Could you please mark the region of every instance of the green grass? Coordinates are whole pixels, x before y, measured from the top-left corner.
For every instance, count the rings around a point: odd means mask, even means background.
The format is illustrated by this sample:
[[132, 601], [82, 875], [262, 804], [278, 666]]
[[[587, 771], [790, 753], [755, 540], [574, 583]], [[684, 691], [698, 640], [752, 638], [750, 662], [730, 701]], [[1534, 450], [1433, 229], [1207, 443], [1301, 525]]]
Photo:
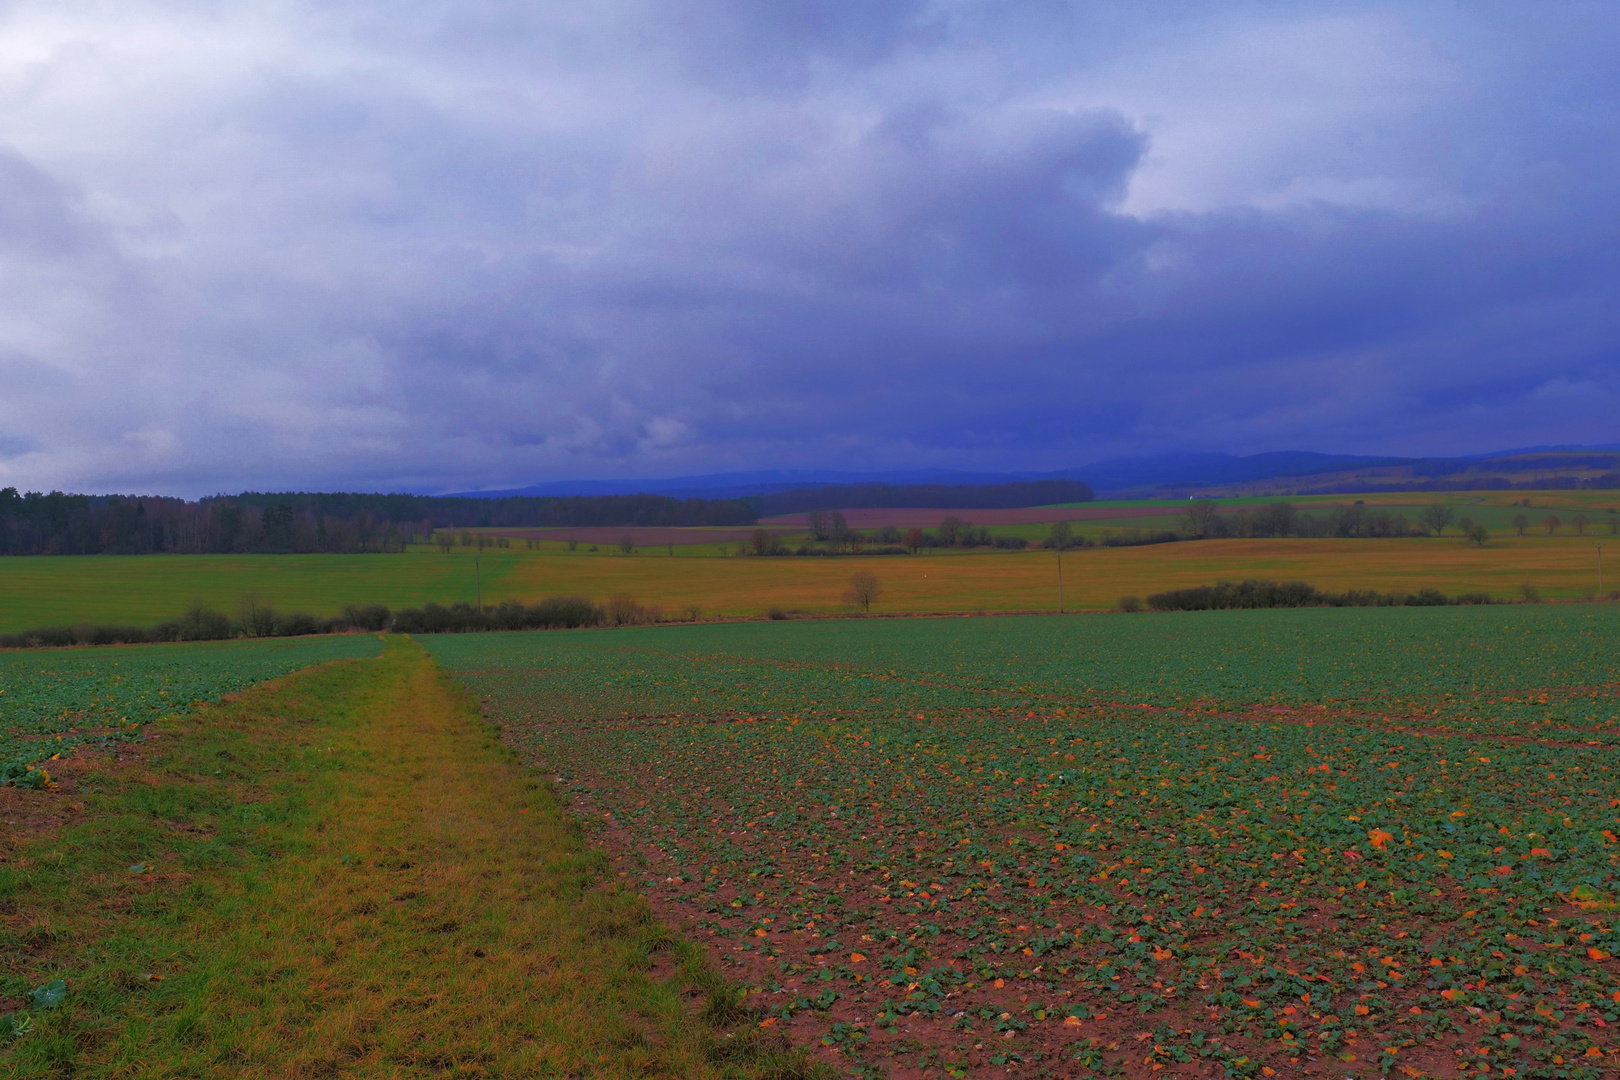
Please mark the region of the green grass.
[[482, 699], [529, 761], [562, 777], [596, 822], [616, 821], [645, 862], [643, 889], [694, 914], [694, 931], [714, 937], [734, 976], [763, 991], [784, 1028], [845, 1047], [849, 1062], [903, 1070], [952, 1063], [972, 1071], [1042, 1061], [1058, 1073], [1204, 1059], [1232, 1076], [1303, 1074], [1307, 1058], [1344, 1074], [1410, 1068], [1414, 1075], [1454, 1075], [1458, 1055], [1539, 1078], [1612, 1076], [1620, 1011], [1620, 876], [1620, 712], [1612, 656], [1620, 608], [1593, 606], [1202, 612], [1170, 616], [748, 624], [687, 629], [431, 638], [427, 647]]
[[[161, 721], [161, 741], [137, 762], [109, 763], [76, 776], [78, 810], [62, 794], [25, 792], [70, 823], [9, 842], [0, 871], [0, 994], [31, 1027], [0, 1050], [0, 1074], [21, 1076], [268, 1077], [337, 1074], [357, 1076], [802, 1076], [815, 1072], [802, 1057], [763, 1034], [697, 950], [661, 928], [640, 896], [619, 886], [550, 789], [514, 762], [466, 696], [443, 679], [418, 647], [396, 638], [380, 659], [347, 661], [296, 674], [227, 703]], [[67, 985], [64, 1003], [39, 1011], [23, 1005], [29, 992], [55, 978]]]

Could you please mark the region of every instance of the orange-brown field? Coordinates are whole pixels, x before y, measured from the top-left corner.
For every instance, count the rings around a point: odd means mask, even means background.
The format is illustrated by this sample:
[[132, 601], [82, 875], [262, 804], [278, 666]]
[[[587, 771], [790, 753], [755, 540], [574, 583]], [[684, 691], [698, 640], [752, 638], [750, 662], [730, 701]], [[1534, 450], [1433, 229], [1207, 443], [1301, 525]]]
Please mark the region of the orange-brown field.
[[[861, 568], [875, 573], [885, 589], [874, 612], [958, 612], [1056, 609], [1058, 601], [1056, 553], [1031, 549], [1022, 552], [926, 552], [920, 555], [827, 558], [675, 557], [656, 555], [588, 559], [539, 556], [516, 561], [502, 583], [503, 592], [527, 599], [555, 593], [578, 593], [599, 598], [622, 592], [677, 613], [695, 605], [706, 614], [758, 614], [770, 607], [827, 613], [851, 610], [841, 597], [850, 576]], [[1449, 593], [1485, 591], [1501, 597], [1518, 596], [1521, 583], [1533, 583], [1545, 597], [1575, 598], [1598, 586], [1592, 537], [1504, 537], [1481, 549], [1455, 538], [1383, 540], [1217, 540], [1125, 548], [1089, 548], [1062, 556], [1066, 608], [1112, 608], [1121, 596], [1250, 577], [1308, 581], [1324, 589], [1416, 590], [1432, 586]], [[1620, 585], [1620, 568], [1604, 584]]]

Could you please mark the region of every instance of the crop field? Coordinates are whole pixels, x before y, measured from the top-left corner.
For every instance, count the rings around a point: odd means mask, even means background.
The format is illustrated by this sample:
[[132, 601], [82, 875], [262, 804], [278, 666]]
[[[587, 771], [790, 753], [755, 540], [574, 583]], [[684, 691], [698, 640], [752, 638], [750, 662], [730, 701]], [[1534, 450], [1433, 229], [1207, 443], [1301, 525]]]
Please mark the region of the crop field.
[[[682, 618], [695, 606], [703, 617], [759, 616], [772, 606], [813, 614], [848, 614], [853, 608], [842, 598], [852, 573], [869, 569], [884, 586], [874, 614], [1056, 610], [1058, 599], [1055, 553], [1048, 551], [934, 550], [917, 555], [755, 558], [687, 554], [678, 547], [673, 558], [662, 549], [634, 554], [503, 550], [482, 560], [482, 597], [490, 605], [512, 597], [530, 604], [552, 594], [583, 595], [600, 602], [622, 593]], [[193, 599], [231, 613], [249, 592], [279, 609], [329, 617], [348, 603], [382, 603], [392, 607], [475, 601], [474, 558], [459, 549], [362, 556], [249, 556], [19, 557], [0, 559], [0, 633], [82, 622], [148, 626], [180, 614]], [[1307, 581], [1325, 590], [1488, 592], [1500, 598], [1516, 598], [1526, 582], [1550, 599], [1578, 599], [1598, 590], [1597, 557], [1592, 536], [1498, 538], [1482, 549], [1455, 539], [1233, 539], [1071, 551], [1062, 558], [1067, 608], [1112, 609], [1120, 597], [1250, 577]], [[1620, 543], [1606, 551], [1604, 592], [1620, 585]]]
[[[251, 592], [283, 612], [300, 611], [323, 617], [333, 615], [345, 604], [381, 603], [393, 607], [475, 600], [477, 584], [472, 557], [430, 555], [424, 550], [405, 555], [227, 555], [17, 556], [0, 558], [0, 632], [83, 622], [147, 626], [179, 615], [195, 600], [230, 614], [242, 596]], [[505, 549], [485, 553], [479, 570], [486, 600], [504, 598], [499, 582], [521, 556]]]
[[1229, 612], [1169, 616], [772, 623], [422, 639], [443, 666], [478, 694], [511, 743], [573, 796], [575, 811], [662, 915], [702, 940], [752, 992], [746, 1000], [762, 1026], [789, 1031], [850, 1071], [895, 1077], [990, 1076], [1612, 1076], [1620, 1062], [1620, 936], [1614, 928], [1620, 836], [1620, 711], [1614, 656], [1620, 604], [1507, 607]]
[[311, 665], [333, 660], [376, 656], [381, 646], [374, 635], [342, 635], [312, 638], [61, 650], [0, 652], [0, 768], [44, 760], [82, 745], [115, 743], [136, 735], [144, 724], [201, 702], [212, 702], [247, 687]]
[[[865, 568], [878, 576], [885, 591], [873, 611], [901, 613], [1056, 610], [1058, 600], [1054, 552], [927, 549], [921, 555], [749, 558], [735, 556], [737, 545], [713, 542], [720, 530], [691, 529], [678, 539], [623, 554], [614, 545], [548, 540], [532, 551], [521, 538], [476, 560], [471, 549], [418, 547], [399, 555], [12, 556], [0, 560], [0, 633], [83, 622], [148, 626], [179, 615], [195, 600], [229, 613], [247, 593], [281, 610], [330, 617], [346, 604], [382, 604], [393, 607], [516, 599], [529, 604], [555, 594], [583, 595], [600, 602], [620, 593], [683, 618], [694, 608], [707, 617], [762, 616], [771, 606], [813, 614], [847, 614], [844, 592], [853, 573]], [[1620, 587], [1620, 541], [1608, 534], [1611, 492], [1446, 494], [1457, 513], [1488, 523], [1493, 535], [1479, 548], [1457, 537], [1381, 539], [1232, 539], [1072, 551], [1064, 556], [1064, 599], [1068, 608], [1108, 609], [1122, 597], [1249, 577], [1306, 581], [1325, 590], [1484, 592], [1515, 599], [1527, 583], [1548, 599], [1576, 599]], [[1146, 515], [1084, 521], [1078, 531], [1094, 539], [1107, 529], [1174, 527], [1178, 505], [1162, 501], [1087, 505], [1084, 512]], [[1367, 505], [1415, 514], [1432, 496], [1367, 495]], [[976, 516], [998, 534], [1042, 538], [1046, 524], [998, 525], [989, 511]], [[1521, 538], [1506, 523], [1520, 511], [1537, 523]], [[1538, 523], [1549, 513], [1561, 515], [1561, 531], [1549, 536]], [[1295, 500], [1303, 511], [1345, 502], [1338, 498]], [[1608, 543], [1609, 570], [1600, 587], [1598, 544]], [[1572, 528], [1578, 511], [1592, 520], [1583, 535]], [[937, 511], [928, 525], [951, 512], [973, 521], [974, 511]], [[1509, 498], [1531, 498], [1532, 508], [1513, 507]], [[1265, 500], [1223, 500], [1223, 507]]]

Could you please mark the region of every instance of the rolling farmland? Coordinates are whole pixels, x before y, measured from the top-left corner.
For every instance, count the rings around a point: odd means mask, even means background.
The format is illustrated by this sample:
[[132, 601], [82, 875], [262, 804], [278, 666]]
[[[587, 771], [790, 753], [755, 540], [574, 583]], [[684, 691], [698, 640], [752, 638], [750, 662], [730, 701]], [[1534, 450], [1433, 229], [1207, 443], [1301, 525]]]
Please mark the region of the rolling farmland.
[[[600, 601], [623, 593], [677, 616], [696, 606], [705, 617], [759, 616], [772, 606], [812, 614], [848, 614], [842, 595], [852, 574], [865, 568], [879, 577], [885, 592], [872, 611], [884, 614], [1055, 610], [1057, 603], [1055, 555], [1049, 551], [926, 550], [917, 556], [844, 556], [836, 558], [745, 558], [676, 548], [672, 557], [663, 548], [635, 553], [503, 549], [484, 554], [481, 571], [485, 603], [576, 593]], [[447, 554], [423, 549], [400, 555], [314, 555], [18, 557], [0, 560], [0, 633], [82, 622], [148, 625], [177, 615], [196, 599], [229, 613], [250, 592], [279, 609], [328, 616], [349, 603], [380, 603], [395, 607], [475, 601], [474, 557], [460, 547]], [[1500, 537], [1481, 549], [1454, 537], [1393, 539], [1234, 539], [1070, 551], [1063, 558], [1068, 608], [1111, 609], [1121, 596], [1249, 577], [1304, 580], [1326, 590], [1485, 592], [1514, 599], [1527, 581], [1549, 599], [1576, 599], [1597, 590], [1596, 536]], [[1605, 590], [1620, 585], [1620, 548], [1612, 548]]]
[[426, 639], [440, 662], [481, 696], [514, 745], [573, 794], [577, 811], [662, 913], [711, 945], [749, 987], [759, 1022], [820, 1044], [847, 1068], [881, 1067], [894, 1076], [978, 1075], [1018, 1065], [1070, 1076], [1113, 1068], [1147, 1076], [1156, 1065], [1199, 1075], [1491, 1075], [1606, 1076], [1620, 1012], [1620, 935], [1613, 929], [1620, 822], [1620, 712], [1612, 650], [1620, 609], [1606, 606], [1321, 610], [1068, 620], [1045, 618], [782, 624]]

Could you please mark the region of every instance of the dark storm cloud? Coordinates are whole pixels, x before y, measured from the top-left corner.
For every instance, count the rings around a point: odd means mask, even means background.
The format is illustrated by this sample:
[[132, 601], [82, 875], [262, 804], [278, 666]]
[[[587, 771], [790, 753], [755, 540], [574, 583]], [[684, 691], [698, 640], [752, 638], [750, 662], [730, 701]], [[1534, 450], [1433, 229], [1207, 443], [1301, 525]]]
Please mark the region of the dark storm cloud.
[[505, 486], [558, 476], [683, 473], [759, 466], [1057, 468], [1112, 454], [1176, 449], [1455, 452], [1538, 442], [1612, 441], [1618, 386], [1615, 17], [1594, 5], [1548, 20], [1509, 8], [1270, 5], [1098, 9], [1096, 5], [932, 3], [731, 4], [508, 5], [12, 5], [0, 23], [0, 484], [202, 492], [246, 486]]

